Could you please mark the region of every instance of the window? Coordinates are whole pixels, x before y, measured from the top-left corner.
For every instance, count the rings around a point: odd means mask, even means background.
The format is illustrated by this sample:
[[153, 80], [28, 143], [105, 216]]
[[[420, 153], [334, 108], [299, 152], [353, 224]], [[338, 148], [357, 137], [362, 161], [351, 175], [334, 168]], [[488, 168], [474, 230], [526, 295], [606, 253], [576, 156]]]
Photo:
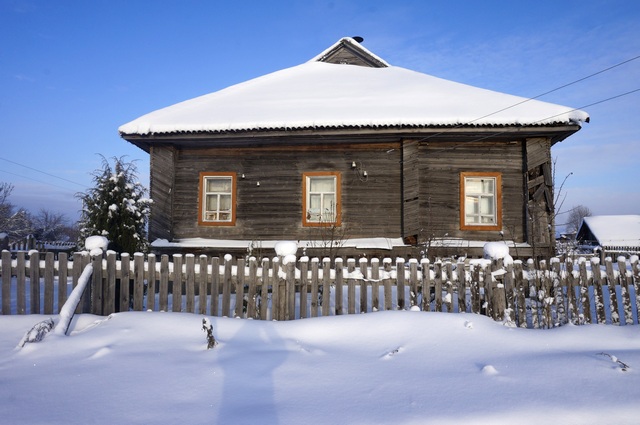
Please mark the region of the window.
[[341, 225], [340, 195], [341, 189], [340, 174], [337, 172], [312, 172], [303, 174], [303, 226]]
[[501, 173], [462, 172], [460, 176], [460, 218], [462, 230], [501, 230], [502, 224]]
[[198, 224], [205, 225], [231, 226], [235, 225], [236, 212], [235, 209], [236, 197], [235, 193], [236, 189], [236, 173], [200, 173], [199, 208], [199, 217]]

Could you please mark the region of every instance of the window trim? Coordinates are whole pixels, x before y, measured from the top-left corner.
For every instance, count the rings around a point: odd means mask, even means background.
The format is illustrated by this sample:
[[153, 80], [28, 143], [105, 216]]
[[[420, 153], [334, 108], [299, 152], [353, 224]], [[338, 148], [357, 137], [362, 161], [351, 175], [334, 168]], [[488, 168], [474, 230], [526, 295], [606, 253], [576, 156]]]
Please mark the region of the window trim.
[[[199, 177], [198, 200], [198, 225], [205, 226], [236, 226], [236, 205], [237, 199], [236, 195], [237, 181], [237, 177], [235, 172], [200, 172]], [[231, 177], [232, 182], [231, 193], [231, 221], [210, 221], [204, 220], [204, 211], [205, 205], [204, 194], [204, 182], [207, 177]]]
[[[318, 227], [341, 226], [341, 173], [337, 171], [320, 171], [316, 172], [307, 172], [303, 173], [302, 184], [302, 221], [303, 227]], [[335, 193], [336, 205], [336, 218], [334, 222], [315, 222], [307, 220], [307, 205], [308, 201], [307, 184], [308, 179], [312, 177], [325, 177], [327, 176], [334, 176], [336, 180], [336, 189]]]
[[[502, 230], [502, 217], [503, 213], [502, 206], [502, 184], [501, 173], [497, 172], [460, 172], [460, 230], [483, 231], [493, 231]], [[479, 178], [495, 178], [495, 209], [496, 223], [484, 225], [482, 224], [466, 224], [466, 213], [465, 209], [466, 203], [466, 194], [465, 179], [470, 177]]]

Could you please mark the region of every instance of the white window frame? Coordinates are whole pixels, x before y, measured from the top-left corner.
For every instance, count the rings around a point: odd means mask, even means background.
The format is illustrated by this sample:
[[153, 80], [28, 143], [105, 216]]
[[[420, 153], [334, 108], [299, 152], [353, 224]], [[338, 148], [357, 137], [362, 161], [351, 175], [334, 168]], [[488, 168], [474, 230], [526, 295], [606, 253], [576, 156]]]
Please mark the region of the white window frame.
[[[236, 173], [206, 173], [200, 173], [199, 208], [199, 225], [210, 225], [231, 226], [235, 225], [236, 215]], [[210, 180], [227, 180], [231, 183], [229, 191], [221, 192], [214, 191], [210, 192], [207, 191], [207, 182]], [[207, 207], [210, 204], [206, 201], [211, 197], [217, 197], [217, 209], [208, 210]], [[221, 199], [225, 196], [230, 196], [230, 209], [221, 209], [222, 204]], [[222, 220], [220, 217], [221, 215], [227, 215]]]

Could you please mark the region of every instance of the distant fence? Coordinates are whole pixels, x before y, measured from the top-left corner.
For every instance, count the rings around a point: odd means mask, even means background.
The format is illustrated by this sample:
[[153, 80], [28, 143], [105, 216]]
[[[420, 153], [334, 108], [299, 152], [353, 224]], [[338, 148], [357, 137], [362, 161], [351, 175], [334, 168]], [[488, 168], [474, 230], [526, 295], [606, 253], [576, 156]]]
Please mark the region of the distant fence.
[[188, 255], [164, 255], [122, 254], [119, 259], [114, 252], [91, 258], [87, 253], [61, 254], [56, 261], [52, 252], [43, 254], [18, 252], [14, 259], [9, 251], [3, 251], [0, 265], [2, 314], [53, 314], [58, 312], [77, 283], [85, 266], [91, 262], [94, 271], [91, 280], [76, 311], [104, 315], [122, 311], [167, 311], [268, 320], [289, 320], [302, 318], [392, 310], [418, 309], [424, 311], [478, 313], [519, 327], [548, 328], [568, 323], [638, 324], [638, 307], [640, 303], [640, 268], [637, 255], [630, 259], [606, 260], [602, 265], [598, 258], [560, 261], [557, 257], [540, 263], [515, 261], [505, 265], [500, 261], [435, 262], [395, 259], [324, 260], [303, 258], [284, 264], [278, 259], [249, 260]]

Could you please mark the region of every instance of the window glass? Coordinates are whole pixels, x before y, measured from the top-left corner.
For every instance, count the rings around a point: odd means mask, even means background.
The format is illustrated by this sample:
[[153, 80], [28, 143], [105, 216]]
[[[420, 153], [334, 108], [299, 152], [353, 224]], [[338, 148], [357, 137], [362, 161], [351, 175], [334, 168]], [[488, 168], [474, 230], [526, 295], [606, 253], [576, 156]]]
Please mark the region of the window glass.
[[486, 176], [480, 176], [476, 177], [464, 177], [463, 183], [464, 185], [464, 225], [469, 225], [492, 226], [497, 224], [497, 200], [496, 185], [497, 177]]
[[203, 189], [202, 198], [201, 224], [232, 223], [234, 220], [234, 188], [234, 175], [207, 175], [203, 173], [201, 178], [203, 179], [202, 185]]
[[327, 175], [305, 175], [305, 187], [306, 189], [305, 198], [304, 224], [308, 224], [336, 223], [339, 221], [338, 212], [338, 175], [331, 173]]

